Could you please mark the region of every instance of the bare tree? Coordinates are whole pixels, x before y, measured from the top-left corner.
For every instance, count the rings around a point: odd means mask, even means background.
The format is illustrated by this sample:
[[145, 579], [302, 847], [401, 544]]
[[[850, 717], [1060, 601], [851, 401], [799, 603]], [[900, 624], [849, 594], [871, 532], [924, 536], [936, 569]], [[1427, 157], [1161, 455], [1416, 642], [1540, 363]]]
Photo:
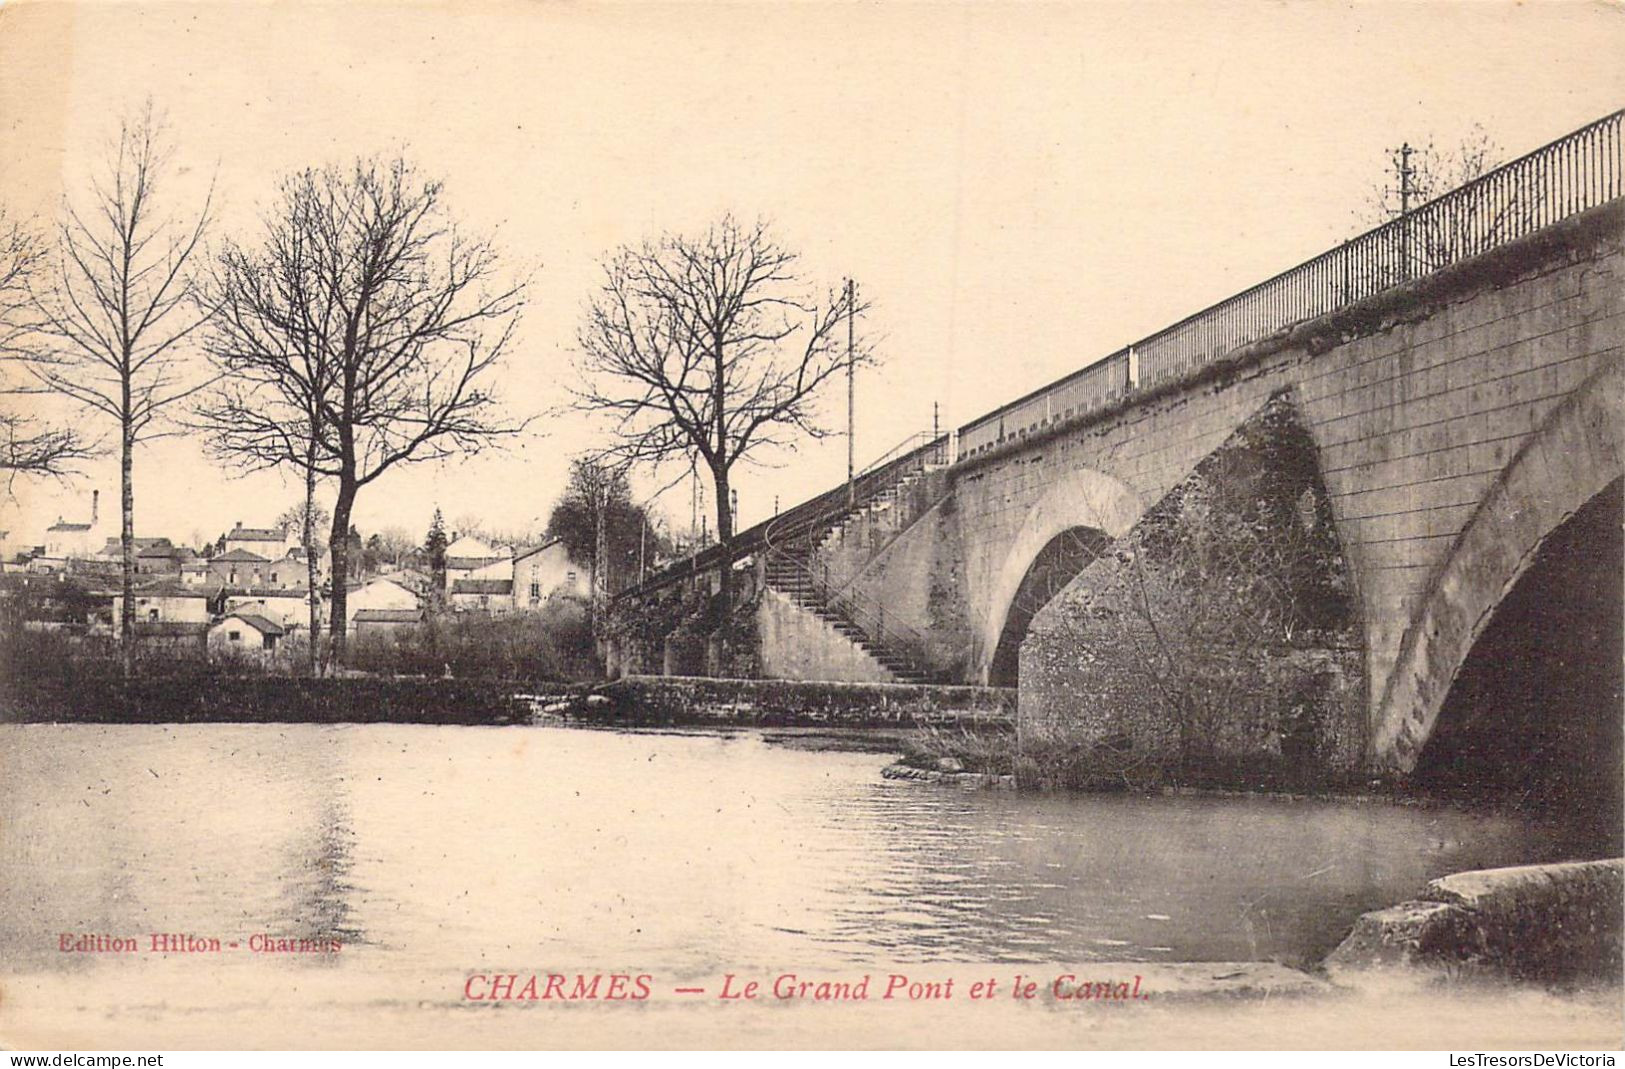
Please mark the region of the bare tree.
[[92, 178], [85, 197], [65, 204], [50, 276], [33, 289], [37, 337], [44, 340], [28, 366], [42, 385], [116, 424], [121, 455], [122, 647], [125, 673], [133, 668], [134, 634], [133, 456], [136, 445], [172, 432], [161, 422], [168, 408], [200, 388], [189, 358], [189, 341], [210, 315], [200, 300], [190, 270], [211, 218], [212, 190], [194, 215], [172, 215], [161, 206], [169, 155], [161, 123], [149, 105], [123, 123], [109, 152], [105, 173]]
[[525, 425], [504, 420], [488, 382], [514, 335], [523, 302], [524, 283], [502, 281], [494, 244], [462, 232], [444, 203], [442, 182], [425, 179], [404, 159], [363, 158], [349, 166], [306, 170], [285, 180], [257, 251], [233, 250], [221, 259], [214, 281], [223, 313], [209, 344], [214, 361], [232, 377], [198, 411], [218, 447], [236, 453], [250, 466], [291, 465], [313, 481], [332, 478], [336, 485], [329, 544], [332, 555], [329, 629], [336, 658], [345, 647], [351, 518], [358, 492], [397, 465], [471, 454]]
[[331, 519], [330, 511], [318, 501], [303, 496], [284, 509], [276, 519], [277, 526], [284, 531], [295, 530], [303, 532], [308, 522], [312, 530], [311, 536], [312, 540], [311, 547], [318, 556], [326, 548], [325, 531]]
[[343, 330], [334, 294], [320, 294], [321, 284], [313, 265], [311, 235], [297, 223], [311, 210], [299, 177], [283, 182], [278, 212], [265, 221], [262, 245], [253, 248], [228, 240], [216, 258], [208, 277], [209, 297], [218, 311], [205, 340], [207, 350], [221, 377], [194, 407], [193, 419], [210, 454], [247, 472], [286, 467], [298, 471], [304, 483], [303, 499], [284, 512], [278, 521], [297, 525], [306, 562], [308, 597], [308, 667], [314, 675], [320, 659], [319, 552], [318, 527], [331, 521], [331, 513], [317, 502], [325, 400], [334, 388], [330, 340]]
[[1382, 181], [1374, 183], [1363, 205], [1354, 214], [1361, 231], [1402, 219], [1390, 232], [1391, 253], [1372, 269], [1381, 272], [1380, 283], [1388, 285], [1419, 277], [1502, 240], [1530, 213], [1537, 191], [1510, 184], [1495, 189], [1477, 188], [1458, 195], [1446, 209], [1409, 214], [1451, 192], [1466, 186], [1499, 166], [1506, 154], [1476, 123], [1455, 147], [1440, 148], [1431, 137], [1417, 146], [1406, 142], [1389, 152], [1390, 171]]
[[[33, 393], [27, 384], [34, 381], [31, 376], [18, 376], [19, 362], [28, 360], [30, 335], [37, 324], [31, 310], [30, 279], [46, 268], [46, 249], [36, 232], [22, 222], [11, 218], [0, 205], [0, 359], [5, 365], [0, 392], [15, 396]], [[94, 455], [94, 445], [76, 428], [43, 424], [25, 411], [0, 410], [0, 468], [9, 482], [18, 475], [42, 475], [60, 477], [77, 473], [77, 462]]]
[[418, 540], [407, 529], [397, 526], [392, 526], [381, 529], [369, 538], [369, 543], [373, 543], [382, 560], [386, 559], [396, 567], [403, 567], [419, 549]]
[[703, 463], [713, 482], [718, 541], [723, 546], [721, 604], [726, 614], [732, 595], [730, 543], [735, 532], [730, 485], [734, 465], [804, 436], [819, 437], [827, 433], [817, 419], [816, 402], [822, 386], [849, 366], [872, 361], [867, 344], [845, 348], [847, 318], [862, 314], [848, 289], [829, 291], [821, 301], [814, 298], [797, 272], [797, 256], [776, 243], [763, 222], [744, 227], [729, 215], [696, 236], [668, 234], [638, 247], [623, 247], [605, 262], [603, 283], [591, 299], [577, 335], [582, 386], [576, 392], [576, 407], [605, 416], [614, 440], [601, 457], [629, 464]]

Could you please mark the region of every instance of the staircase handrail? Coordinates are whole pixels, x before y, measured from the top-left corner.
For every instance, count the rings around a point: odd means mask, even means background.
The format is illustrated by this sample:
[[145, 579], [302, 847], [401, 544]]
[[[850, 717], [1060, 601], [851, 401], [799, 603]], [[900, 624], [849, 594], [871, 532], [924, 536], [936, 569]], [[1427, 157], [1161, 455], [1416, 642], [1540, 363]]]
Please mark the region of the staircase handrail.
[[[889, 479], [924, 466], [934, 449], [938, 455], [945, 452], [950, 436], [945, 432], [912, 451], [897, 455], [900, 448], [895, 446], [856, 477], [851, 491], [845, 482], [766, 521], [734, 535], [731, 546], [732, 558], [736, 560], [767, 546], [771, 537], [783, 538], [786, 531], [823, 523], [850, 510], [849, 499], [855, 496], [858, 505], [868, 504], [886, 488]], [[636, 584], [616, 593], [615, 599], [632, 598], [700, 573], [717, 563], [725, 549], [719, 542], [670, 564]], [[920, 440], [922, 432], [905, 439], [903, 445]]]

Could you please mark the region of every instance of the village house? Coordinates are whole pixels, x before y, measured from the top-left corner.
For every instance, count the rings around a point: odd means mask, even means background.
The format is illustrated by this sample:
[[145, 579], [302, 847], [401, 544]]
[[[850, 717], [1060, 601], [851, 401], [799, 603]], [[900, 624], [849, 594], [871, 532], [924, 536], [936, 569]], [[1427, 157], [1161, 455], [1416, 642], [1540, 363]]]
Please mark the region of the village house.
[[[224, 607], [226, 612], [249, 612], [272, 620], [289, 631], [308, 626], [310, 606], [313, 600], [303, 587], [297, 589], [253, 588], [238, 590], [229, 589], [225, 592]], [[318, 612], [322, 609], [320, 593], [314, 599]]]
[[359, 641], [392, 635], [415, 628], [423, 623], [425, 614], [421, 608], [413, 609], [363, 609], [353, 614], [352, 625], [355, 636]]
[[386, 577], [412, 591], [422, 599], [426, 598], [434, 589], [434, 581], [433, 577], [421, 571], [408, 567], [401, 567], [382, 574]]
[[270, 560], [251, 551], [237, 548], [216, 555], [207, 562], [212, 581], [231, 587], [266, 587], [271, 564]]
[[[162, 578], [137, 589], [134, 596], [135, 636], [143, 645], [171, 647], [180, 650], [204, 651], [212, 617], [210, 591], [187, 586], [172, 578]], [[114, 593], [111, 598], [111, 628], [115, 638], [122, 638], [122, 593]]]
[[244, 550], [267, 560], [283, 557], [290, 551], [299, 547], [300, 543], [297, 536], [282, 528], [246, 528], [238, 520], [233, 529], [222, 536], [222, 552], [229, 553], [235, 550]]
[[32, 554], [27, 564], [27, 571], [38, 574], [64, 574], [70, 570], [70, 562], [88, 559], [94, 556], [96, 545], [96, 531], [99, 521], [99, 491], [93, 491], [90, 522], [71, 521], [59, 516], [56, 522], [46, 529], [43, 543], [38, 552]]
[[493, 547], [477, 538], [465, 535], [456, 539], [446, 548], [446, 593], [451, 593], [454, 582], [470, 579], [512, 579], [513, 553], [505, 547]]
[[535, 547], [518, 552], [513, 559], [512, 592], [516, 609], [537, 610], [551, 598], [565, 596], [586, 599], [590, 593], [585, 571], [572, 561], [562, 540], [554, 539]]
[[[184, 563], [195, 561], [196, 553], [190, 547], [176, 546], [167, 537], [138, 537], [133, 540], [136, 575], [180, 576]], [[122, 543], [119, 537], [108, 537], [97, 555], [102, 561], [121, 565], [123, 557]]]
[[[265, 587], [282, 590], [303, 590], [309, 586], [309, 568], [302, 551], [296, 548], [287, 552], [284, 556], [269, 561], [265, 569], [266, 574]], [[317, 573], [319, 582], [322, 574], [319, 567]]]
[[96, 547], [96, 530], [99, 523], [99, 491], [92, 491], [92, 498], [89, 522], [69, 521], [61, 517], [46, 531], [43, 558], [56, 561], [87, 558], [94, 554]]
[[510, 612], [514, 609], [513, 579], [489, 578], [467, 578], [452, 581], [448, 595], [448, 604], [455, 611], [477, 611], [498, 614]]
[[251, 612], [230, 612], [208, 630], [207, 645], [211, 654], [247, 655], [262, 659], [274, 651], [278, 643], [286, 634], [285, 629], [275, 621]]
[[421, 610], [421, 601], [417, 594], [390, 578], [378, 578], [366, 583], [347, 588], [345, 612], [347, 622], [352, 626], [358, 613], [368, 610]]
[[[137, 588], [134, 593], [135, 617], [138, 623], [176, 623], [207, 624], [210, 619], [211, 591], [187, 586], [171, 579], [160, 579]], [[112, 600], [112, 627], [115, 635], [120, 635], [123, 597], [121, 593], [114, 593]]]

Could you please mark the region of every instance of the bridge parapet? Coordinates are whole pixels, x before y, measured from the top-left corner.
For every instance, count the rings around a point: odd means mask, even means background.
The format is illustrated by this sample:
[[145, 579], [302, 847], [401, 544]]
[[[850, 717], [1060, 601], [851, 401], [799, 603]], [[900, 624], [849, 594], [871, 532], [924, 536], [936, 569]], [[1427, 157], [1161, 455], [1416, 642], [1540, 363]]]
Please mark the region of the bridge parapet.
[[1188, 317], [960, 428], [958, 435], [958, 457], [973, 459], [1012, 439], [1021, 439], [1142, 390], [1184, 377], [1238, 349], [1423, 276], [1526, 237], [1557, 222], [1625, 196], [1625, 113], [1623, 109], [1542, 147], [1316, 257]]

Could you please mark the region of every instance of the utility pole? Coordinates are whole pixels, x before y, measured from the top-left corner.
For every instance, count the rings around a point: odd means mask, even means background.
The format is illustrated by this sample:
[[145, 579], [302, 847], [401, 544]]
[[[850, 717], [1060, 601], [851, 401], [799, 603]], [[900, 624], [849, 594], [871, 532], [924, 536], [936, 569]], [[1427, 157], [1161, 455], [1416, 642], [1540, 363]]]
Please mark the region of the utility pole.
[[1411, 181], [1415, 174], [1414, 170], [1410, 165], [1410, 159], [1415, 150], [1406, 141], [1397, 152], [1396, 168], [1399, 178], [1399, 192], [1401, 203], [1401, 215], [1409, 213], [1411, 197], [1415, 191]]
[[848, 500], [849, 508], [855, 506], [855, 358], [854, 327], [856, 292], [855, 281], [850, 278], [847, 280], [848, 326], [848, 427], [847, 431], [848, 449]]
[[1412, 183], [1416, 173], [1410, 163], [1411, 157], [1416, 150], [1405, 141], [1396, 153], [1395, 165], [1399, 180], [1400, 214], [1399, 219], [1400, 239], [1401, 281], [1411, 278], [1409, 221], [1406, 217], [1410, 211], [1412, 197], [1418, 192]]

